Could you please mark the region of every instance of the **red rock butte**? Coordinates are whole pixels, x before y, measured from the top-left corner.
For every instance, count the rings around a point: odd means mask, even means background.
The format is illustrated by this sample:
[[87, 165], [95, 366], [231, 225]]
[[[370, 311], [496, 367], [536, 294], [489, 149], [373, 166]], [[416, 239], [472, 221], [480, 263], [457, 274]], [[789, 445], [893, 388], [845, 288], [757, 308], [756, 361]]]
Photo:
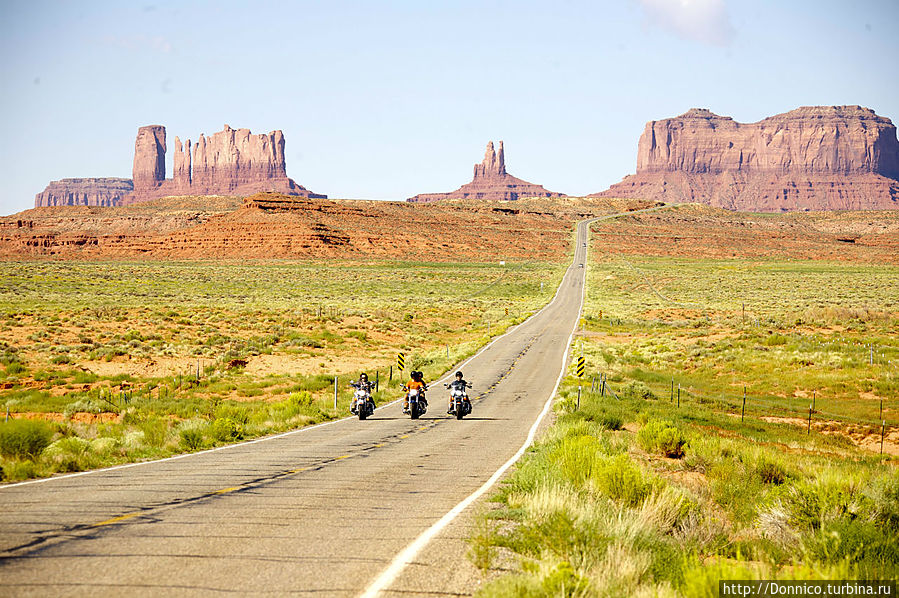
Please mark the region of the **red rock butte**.
[[67, 178], [57, 181], [52, 181], [44, 190], [35, 196], [35, 207], [66, 206], [101, 206], [105, 207], [119, 205], [124, 198], [132, 194], [133, 190], [132, 180], [123, 178]]
[[72, 205], [95, 206], [111, 206], [133, 204], [168, 196], [211, 195], [248, 196], [258, 192], [271, 191], [297, 196], [323, 198], [328, 196], [311, 192], [287, 177], [284, 153], [285, 139], [280, 129], [266, 134], [252, 134], [249, 129], [233, 129], [225, 125], [224, 130], [207, 137], [201, 134], [196, 144], [187, 139], [184, 144], [175, 136], [172, 179], [166, 179], [166, 128], [160, 125], [139, 127], [135, 145], [132, 179], [112, 178], [71, 178], [51, 182], [46, 189], [35, 196], [35, 207]]
[[487, 145], [485, 156], [482, 162], [474, 165], [474, 171], [473, 180], [454, 191], [446, 193], [430, 193], [420, 194], [408, 199], [407, 202], [430, 202], [448, 199], [516, 200], [531, 197], [550, 198], [565, 197], [564, 194], [549, 191], [541, 186], [516, 178], [506, 172], [503, 142], [499, 141], [499, 149], [497, 153], [491, 140]]
[[899, 209], [899, 144], [893, 122], [859, 106], [804, 107], [754, 123], [743, 124], [703, 109], [691, 109], [680, 117], [648, 122], [638, 144], [637, 172], [593, 197], [639, 198], [669, 202], [696, 202], [733, 210], [756, 211]]
[[134, 193], [123, 200], [121, 204], [131, 204], [167, 196], [202, 195], [222, 195], [245, 196], [262, 191], [273, 191], [304, 197], [323, 198], [327, 196], [310, 192], [287, 177], [284, 153], [285, 141], [280, 129], [267, 134], [252, 134], [249, 129], [233, 129], [226, 124], [223, 130], [208, 137], [201, 134], [198, 141], [192, 144], [189, 138], [184, 144], [175, 136], [172, 179], [165, 179], [166, 130], [164, 126], [154, 125], [140, 127], [136, 140], [133, 168]]

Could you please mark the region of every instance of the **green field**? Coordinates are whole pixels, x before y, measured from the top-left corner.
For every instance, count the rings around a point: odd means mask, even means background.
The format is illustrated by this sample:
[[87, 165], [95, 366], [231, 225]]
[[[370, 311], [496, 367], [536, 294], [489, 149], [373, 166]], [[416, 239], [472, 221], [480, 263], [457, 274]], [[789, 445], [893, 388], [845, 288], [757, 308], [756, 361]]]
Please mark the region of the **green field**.
[[[470, 557], [489, 579], [477, 596], [717, 596], [719, 579], [895, 579], [899, 573], [899, 437], [899, 294], [899, 267], [776, 261], [719, 261], [605, 256], [591, 265], [583, 328], [572, 351], [585, 356], [586, 376], [579, 381], [570, 370], [556, 404], [557, 421], [495, 493], [470, 538]], [[881, 421], [885, 420], [886, 454], [880, 455]]]
[[[345, 384], [364, 370], [381, 381], [378, 402], [398, 397], [399, 372], [388, 382], [397, 352], [405, 353], [408, 368], [422, 369], [430, 379], [475, 351], [489, 339], [544, 305], [554, 292], [565, 266], [539, 263], [443, 264], [398, 262], [360, 263], [48, 262], [2, 262], [0, 270], [0, 405], [15, 418], [40, 421], [0, 423], [0, 446], [4, 479], [13, 480], [167, 455], [297, 427], [345, 414], [350, 396]], [[338, 410], [333, 407], [333, 376], [341, 381]]]
[[831, 419], [879, 426], [883, 400], [883, 418], [899, 425], [899, 292], [899, 267], [812, 262], [685, 261], [661, 258], [607, 259], [592, 267], [586, 309], [589, 358], [595, 369], [621, 380], [639, 380], [649, 385], [657, 395], [670, 398], [672, 381], [681, 387], [684, 400], [715, 400], [742, 407], [743, 388], [747, 393], [747, 409], [758, 415], [807, 417], [810, 403], [815, 402], [813, 419]]

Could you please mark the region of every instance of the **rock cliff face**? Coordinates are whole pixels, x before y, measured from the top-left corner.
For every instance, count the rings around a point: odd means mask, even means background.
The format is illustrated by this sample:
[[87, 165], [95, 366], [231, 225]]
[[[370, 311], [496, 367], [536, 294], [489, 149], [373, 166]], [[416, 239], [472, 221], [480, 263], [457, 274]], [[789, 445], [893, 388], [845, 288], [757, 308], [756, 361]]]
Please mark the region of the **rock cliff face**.
[[564, 197], [564, 194], [549, 191], [539, 185], [533, 184], [510, 175], [506, 171], [503, 144], [500, 140], [498, 153], [495, 149], [492, 140], [487, 145], [485, 156], [482, 162], [474, 165], [474, 173], [472, 182], [464, 185], [455, 191], [447, 193], [432, 193], [420, 194], [408, 199], [407, 202], [430, 202], [453, 198], [458, 199], [513, 200], [529, 197]]
[[114, 206], [119, 204], [123, 198], [132, 193], [133, 189], [132, 179], [116, 178], [69, 178], [51, 182], [42, 193], [35, 195], [35, 207], [58, 206]]
[[134, 192], [122, 203], [129, 204], [152, 200], [160, 197], [178, 195], [222, 195], [245, 196], [261, 191], [276, 191], [292, 195], [322, 198], [327, 197], [310, 192], [287, 177], [284, 153], [285, 142], [283, 134], [279, 129], [268, 134], [252, 134], [249, 129], [233, 129], [225, 124], [224, 130], [207, 137], [201, 134], [198, 141], [193, 144], [188, 139], [183, 145], [179, 137], [175, 137], [172, 179], [165, 179], [165, 128], [158, 125], [140, 127], [135, 147], [134, 170]]
[[730, 209], [768, 211], [856, 209], [899, 209], [899, 144], [893, 122], [857, 105], [828, 107], [804, 107], [751, 124], [743, 124], [703, 109], [692, 109], [678, 118], [648, 122], [638, 144], [637, 173], [595, 196], [639, 197], [670, 202], [699, 202]]
[[135, 143], [133, 166], [133, 178], [135, 191], [147, 192], [158, 187], [165, 179], [165, 173], [166, 131], [164, 126], [158, 125], [152, 125], [139, 128]]

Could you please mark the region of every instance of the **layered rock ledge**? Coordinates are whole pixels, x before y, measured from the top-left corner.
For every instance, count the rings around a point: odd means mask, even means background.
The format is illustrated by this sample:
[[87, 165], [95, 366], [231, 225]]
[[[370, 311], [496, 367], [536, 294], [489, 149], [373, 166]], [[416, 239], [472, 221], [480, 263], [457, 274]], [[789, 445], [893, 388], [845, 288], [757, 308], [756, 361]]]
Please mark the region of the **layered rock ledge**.
[[680, 117], [648, 122], [638, 143], [637, 172], [594, 197], [635, 197], [668, 202], [697, 202], [734, 210], [757, 211], [899, 209], [899, 144], [893, 122], [859, 106], [817, 106], [801, 108], [746, 125], [703, 109], [692, 109]]
[[133, 184], [131, 179], [119, 178], [66, 178], [58, 181], [52, 181], [43, 191], [35, 196], [35, 207], [66, 206], [114, 206], [119, 204], [122, 200], [133, 192]]

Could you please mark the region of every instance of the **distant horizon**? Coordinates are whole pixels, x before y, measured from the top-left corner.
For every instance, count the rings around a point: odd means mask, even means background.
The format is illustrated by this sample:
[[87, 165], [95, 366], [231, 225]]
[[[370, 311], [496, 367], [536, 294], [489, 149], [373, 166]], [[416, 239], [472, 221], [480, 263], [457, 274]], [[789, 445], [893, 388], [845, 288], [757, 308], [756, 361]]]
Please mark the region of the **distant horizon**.
[[[787, 5], [768, 0], [747, 4], [724, 0], [636, 0], [608, 3], [571, 2], [558, 7], [531, 1], [421, 5], [407, 0], [371, 4], [339, 1], [327, 3], [155, 2], [143, 6], [105, 0], [75, 4], [50, 0], [34, 2], [9, 1], [0, 6], [3, 89], [4, 142], [0, 147], [0, 214], [27, 210], [50, 182], [70, 178], [130, 178], [135, 135], [140, 126], [157, 123], [182, 139], [220, 132], [222, 123], [264, 134], [280, 128], [285, 135], [287, 174], [300, 185], [329, 197], [400, 201], [417, 194], [448, 192], [467, 182], [488, 140], [504, 140], [510, 174], [574, 198], [600, 192], [636, 171], [637, 140], [646, 122], [675, 117], [697, 107], [749, 124], [805, 106], [863, 106], [894, 122], [899, 116], [899, 90], [893, 57], [899, 55], [899, 4], [888, 0], [867, 0], [847, 6], [835, 0]], [[166, 174], [171, 178], [173, 143], [167, 143]]]

